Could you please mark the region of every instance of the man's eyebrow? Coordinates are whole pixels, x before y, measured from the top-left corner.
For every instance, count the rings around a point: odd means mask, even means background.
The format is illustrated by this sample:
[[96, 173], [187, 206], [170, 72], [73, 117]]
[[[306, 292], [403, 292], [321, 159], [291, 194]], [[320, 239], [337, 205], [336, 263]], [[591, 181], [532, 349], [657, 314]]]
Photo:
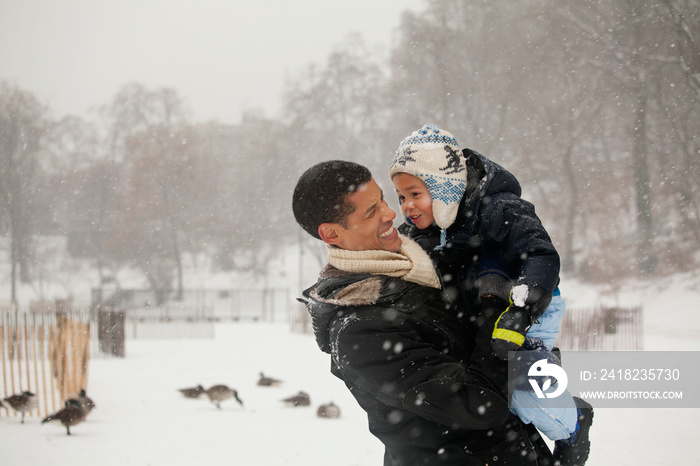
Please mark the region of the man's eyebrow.
[[377, 209], [377, 205], [383, 201], [384, 199], [384, 194], [382, 189], [381, 193], [380, 202], [376, 202], [372, 204], [367, 208], [363, 217], [364, 218], [365, 218], [375, 211]]

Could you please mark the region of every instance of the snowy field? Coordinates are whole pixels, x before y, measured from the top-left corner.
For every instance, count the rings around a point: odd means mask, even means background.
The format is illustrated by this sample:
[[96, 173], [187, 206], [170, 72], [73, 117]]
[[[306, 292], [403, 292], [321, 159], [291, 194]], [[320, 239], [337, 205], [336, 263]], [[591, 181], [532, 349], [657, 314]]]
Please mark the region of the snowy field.
[[[329, 373], [329, 357], [318, 350], [311, 335], [291, 333], [286, 323], [217, 323], [214, 339], [184, 340], [127, 340], [125, 359], [95, 357], [91, 360], [88, 393], [98, 405], [85, 422], [72, 428], [69, 437], [62, 426], [51, 424], [41, 425], [39, 417], [28, 417], [24, 425], [13, 414], [0, 413], [0, 456], [2, 465], [103, 466], [121, 465], [188, 466], [195, 464], [336, 466], [381, 465], [383, 447], [367, 431], [366, 418], [342, 383]], [[700, 457], [693, 447], [699, 435], [700, 409], [597, 409], [591, 434], [592, 448], [588, 466], [619, 465], [700, 464]], [[565, 281], [561, 288], [569, 306], [580, 307], [612, 301], [622, 306], [644, 305], [645, 350], [700, 351], [700, 282], [691, 274], [652, 284], [640, 282], [617, 291], [614, 295]], [[199, 385], [226, 384], [237, 389], [245, 407], [241, 407], [233, 400], [226, 400], [219, 410], [206, 399], [184, 399], [177, 389]], [[315, 414], [319, 404], [333, 401], [343, 410], [341, 419], [320, 419]], [[311, 395], [311, 407], [287, 408], [280, 400], [303, 390]], [[280, 387], [257, 387], [258, 372], [284, 380]]]

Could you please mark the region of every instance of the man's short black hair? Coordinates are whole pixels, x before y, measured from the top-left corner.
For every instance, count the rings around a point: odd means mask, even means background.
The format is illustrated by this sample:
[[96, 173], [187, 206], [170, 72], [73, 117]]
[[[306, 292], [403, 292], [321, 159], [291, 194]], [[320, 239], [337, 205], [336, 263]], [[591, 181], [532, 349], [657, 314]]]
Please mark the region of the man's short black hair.
[[295, 218], [302, 228], [317, 239], [321, 239], [318, 233], [318, 227], [324, 223], [336, 223], [346, 227], [345, 220], [354, 210], [354, 206], [348, 201], [348, 197], [371, 180], [372, 176], [369, 170], [365, 167], [353, 162], [338, 160], [332, 160], [319, 163], [310, 168], [300, 177], [294, 190], [292, 206]]

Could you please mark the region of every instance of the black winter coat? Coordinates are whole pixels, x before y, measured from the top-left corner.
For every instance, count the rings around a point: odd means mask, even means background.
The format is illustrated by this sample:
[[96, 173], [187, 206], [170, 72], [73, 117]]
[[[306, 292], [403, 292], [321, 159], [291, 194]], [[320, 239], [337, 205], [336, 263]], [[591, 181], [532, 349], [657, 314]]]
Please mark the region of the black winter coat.
[[394, 278], [342, 272], [327, 265], [318, 282], [304, 292], [304, 301], [311, 316], [316, 339], [321, 350], [331, 355], [331, 372], [344, 382], [368, 416], [369, 430], [386, 446], [385, 465], [484, 465], [536, 465], [536, 454], [521, 422], [510, 414], [503, 391], [506, 363], [495, 358], [470, 365], [471, 347], [475, 337], [458, 317], [441, 291]]
[[536, 317], [544, 311], [559, 280], [560, 258], [547, 232], [535, 212], [535, 206], [521, 198], [521, 187], [516, 178], [500, 165], [469, 149], [463, 149], [467, 167], [467, 189], [461, 203], [456, 220], [446, 231], [444, 248], [436, 248], [440, 243], [440, 230], [436, 226], [421, 231], [414, 226], [402, 225], [399, 230], [419, 243], [430, 255], [444, 278], [446, 290], [452, 298], [459, 296], [465, 301], [464, 306], [471, 309], [478, 307], [480, 296], [490, 294], [508, 300], [510, 290], [514, 285], [527, 284], [530, 289], [539, 289], [547, 299], [541, 300], [540, 308], [532, 310]]

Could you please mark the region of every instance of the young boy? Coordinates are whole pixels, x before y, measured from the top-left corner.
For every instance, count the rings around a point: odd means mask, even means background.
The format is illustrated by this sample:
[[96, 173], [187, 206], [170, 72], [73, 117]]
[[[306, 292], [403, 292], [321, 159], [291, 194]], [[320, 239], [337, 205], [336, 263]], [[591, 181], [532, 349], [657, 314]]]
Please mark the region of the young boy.
[[[429, 252], [442, 276], [446, 292], [467, 309], [480, 309], [480, 313], [471, 317], [471, 323], [481, 329], [482, 338], [490, 338], [493, 353], [505, 360], [509, 351], [553, 347], [565, 306], [558, 289], [559, 256], [532, 205], [520, 197], [521, 189], [515, 177], [497, 164], [469, 149], [462, 150], [453, 135], [432, 125], [426, 125], [401, 142], [390, 171], [406, 223], [399, 230], [418, 242]], [[562, 464], [584, 464], [589, 450], [588, 430], [592, 421], [592, 409], [589, 404], [565, 392], [564, 408], [545, 409], [532, 391], [514, 390], [511, 409], [525, 422], [533, 424], [555, 442], [554, 456]]]

